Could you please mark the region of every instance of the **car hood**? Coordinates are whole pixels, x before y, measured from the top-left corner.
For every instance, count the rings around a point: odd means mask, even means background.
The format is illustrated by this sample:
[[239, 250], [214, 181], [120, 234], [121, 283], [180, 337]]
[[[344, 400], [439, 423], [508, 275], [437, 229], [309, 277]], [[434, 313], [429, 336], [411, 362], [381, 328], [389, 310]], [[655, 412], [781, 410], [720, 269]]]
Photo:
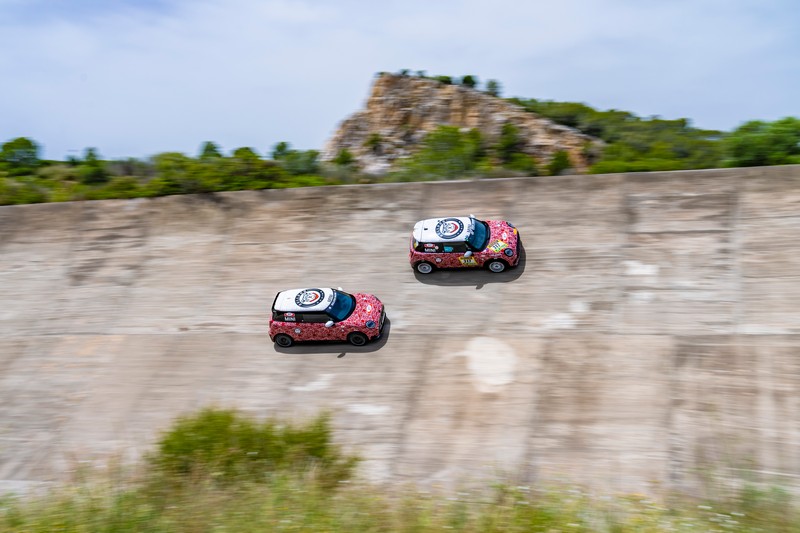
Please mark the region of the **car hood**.
[[490, 231], [490, 237], [486, 248], [498, 253], [507, 247], [516, 249], [518, 241], [518, 231], [506, 221], [498, 220], [488, 220], [485, 222], [489, 225]]
[[372, 320], [377, 323], [379, 323], [383, 307], [382, 302], [374, 295], [366, 293], [356, 293], [354, 296], [356, 300], [356, 308], [347, 320], [349, 322], [360, 325], [364, 325], [367, 321]]

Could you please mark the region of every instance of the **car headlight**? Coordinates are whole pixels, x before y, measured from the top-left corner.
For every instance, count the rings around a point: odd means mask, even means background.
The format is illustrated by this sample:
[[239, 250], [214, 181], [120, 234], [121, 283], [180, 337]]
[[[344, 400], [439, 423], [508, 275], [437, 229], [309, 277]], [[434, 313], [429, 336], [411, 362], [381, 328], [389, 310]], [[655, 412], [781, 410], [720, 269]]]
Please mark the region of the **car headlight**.
[[372, 320], [368, 320], [365, 325], [366, 325], [367, 328], [374, 328], [376, 327], [376, 323]]
[[511, 257], [513, 254], [514, 253], [512, 249], [510, 248], [505, 248], [503, 251], [503, 252], [506, 256]]

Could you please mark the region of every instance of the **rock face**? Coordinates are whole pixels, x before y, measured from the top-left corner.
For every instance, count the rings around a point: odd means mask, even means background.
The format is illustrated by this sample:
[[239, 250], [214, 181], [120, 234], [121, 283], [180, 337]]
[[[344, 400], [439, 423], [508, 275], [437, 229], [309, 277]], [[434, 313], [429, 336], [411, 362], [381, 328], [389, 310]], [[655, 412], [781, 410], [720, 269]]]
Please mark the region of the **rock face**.
[[573, 129], [553, 122], [502, 99], [464, 86], [446, 84], [430, 79], [382, 73], [376, 78], [365, 108], [356, 112], [342, 122], [333, 136], [326, 144], [321, 154], [322, 161], [332, 161], [344, 148], [354, 155], [361, 170], [374, 174], [384, 174], [398, 160], [414, 153], [429, 132], [443, 125], [479, 130], [488, 145], [495, 145], [499, 139], [504, 124], [511, 123], [517, 127], [523, 144], [522, 151], [534, 157], [542, 164], [549, 162], [557, 151], [566, 151], [576, 172], [585, 172], [589, 165], [590, 154], [598, 152], [603, 142]]

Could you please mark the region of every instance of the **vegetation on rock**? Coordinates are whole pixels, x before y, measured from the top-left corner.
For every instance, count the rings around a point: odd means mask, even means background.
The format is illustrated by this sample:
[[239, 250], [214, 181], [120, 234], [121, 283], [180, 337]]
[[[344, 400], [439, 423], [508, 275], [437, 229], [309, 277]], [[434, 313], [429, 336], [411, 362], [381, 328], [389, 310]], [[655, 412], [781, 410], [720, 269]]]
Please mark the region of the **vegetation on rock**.
[[[410, 130], [403, 135], [421, 139], [415, 151], [392, 158], [390, 171], [383, 176], [365, 174], [355, 150], [374, 158], [387, 157], [393, 142], [376, 132], [369, 132], [361, 144], [337, 150], [326, 163], [317, 150], [295, 150], [285, 141], [274, 146], [268, 159], [249, 147], [237, 148], [227, 155], [213, 141], [203, 143], [196, 157], [176, 152], [164, 152], [147, 159], [104, 160], [96, 148], [87, 148], [81, 157], [72, 156], [63, 161], [41, 159], [39, 145], [35, 140], [17, 136], [0, 145], [0, 205], [95, 199], [149, 197], [164, 195], [376, 182], [509, 176], [557, 175], [582, 169], [592, 173], [632, 172], [768, 165], [800, 164], [800, 119], [789, 117], [771, 122], [749, 121], [729, 133], [692, 127], [688, 119], [642, 118], [623, 110], [597, 110], [583, 103], [511, 98], [503, 100], [538, 116], [604, 142], [602, 146], [587, 142], [569, 150], [557, 149], [542, 161], [524, 149], [526, 137], [515, 123], [506, 121], [491, 140], [477, 129], [441, 124], [422, 135]], [[456, 90], [484, 93], [499, 100], [501, 82], [489, 79], [482, 88], [477, 76], [428, 76], [425, 72], [404, 70], [399, 75], [406, 80], [417, 78], [460, 87]], [[589, 167], [574, 164], [580, 158]]]

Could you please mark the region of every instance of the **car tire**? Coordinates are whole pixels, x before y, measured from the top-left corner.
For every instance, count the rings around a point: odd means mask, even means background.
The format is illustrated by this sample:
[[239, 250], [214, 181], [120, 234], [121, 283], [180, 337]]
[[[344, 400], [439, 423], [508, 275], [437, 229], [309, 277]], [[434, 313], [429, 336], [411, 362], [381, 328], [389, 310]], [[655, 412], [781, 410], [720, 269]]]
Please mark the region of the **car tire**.
[[274, 339], [275, 344], [281, 347], [286, 348], [290, 347], [295, 343], [291, 336], [284, 334], [277, 334]]
[[506, 263], [501, 260], [492, 260], [487, 264], [487, 268], [494, 273], [499, 273], [504, 271], [507, 267]]
[[434, 266], [430, 263], [423, 261], [415, 264], [415, 269], [418, 273], [423, 274], [430, 274], [434, 270]]
[[355, 332], [348, 335], [347, 339], [349, 343], [355, 346], [364, 346], [368, 341], [368, 337], [364, 334], [359, 332]]

